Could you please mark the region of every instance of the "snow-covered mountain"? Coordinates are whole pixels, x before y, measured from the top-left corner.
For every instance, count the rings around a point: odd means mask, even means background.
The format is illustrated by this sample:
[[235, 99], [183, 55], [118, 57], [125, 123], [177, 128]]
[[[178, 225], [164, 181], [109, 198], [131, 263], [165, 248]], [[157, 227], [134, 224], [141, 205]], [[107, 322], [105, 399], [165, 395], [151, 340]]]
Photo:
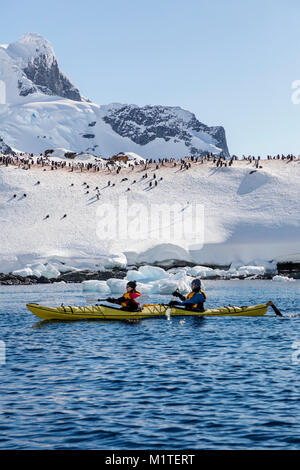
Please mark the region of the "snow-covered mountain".
[[88, 151], [107, 156], [123, 151], [128, 152], [135, 152], [146, 158], [155, 158], [170, 157], [181, 158], [188, 155], [199, 155], [209, 152], [216, 154], [229, 155], [224, 128], [220, 126], [209, 127], [197, 120], [194, 114], [179, 107], [155, 106], [139, 107], [135, 105], [117, 104], [99, 106], [82, 97], [80, 92], [60, 69], [51, 44], [39, 34], [25, 34], [19, 41], [12, 44], [0, 46], [0, 136], [7, 145], [19, 151], [38, 153], [43, 152], [47, 149], [60, 147], [79, 152]]

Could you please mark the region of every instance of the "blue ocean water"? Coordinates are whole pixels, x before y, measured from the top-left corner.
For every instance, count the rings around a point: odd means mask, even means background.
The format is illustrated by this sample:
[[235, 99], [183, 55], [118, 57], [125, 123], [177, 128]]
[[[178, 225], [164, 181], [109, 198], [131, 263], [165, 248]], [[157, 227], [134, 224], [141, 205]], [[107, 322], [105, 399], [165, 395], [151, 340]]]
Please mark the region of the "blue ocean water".
[[[219, 317], [202, 319], [196, 318], [147, 319], [137, 323], [93, 321], [63, 322], [40, 322], [26, 308], [25, 303], [30, 301], [48, 305], [84, 305], [85, 301], [80, 284], [60, 284], [29, 286], [0, 286], [0, 339], [6, 350], [0, 366], [0, 449], [298, 449], [300, 445], [299, 375], [300, 371], [300, 281], [285, 283], [254, 281], [205, 281], [205, 289], [208, 296], [207, 307], [255, 304], [272, 300], [284, 314], [284, 318], [276, 318], [272, 311], [262, 318], [241, 318]], [[155, 296], [150, 300], [164, 302], [170, 300], [168, 296]]]

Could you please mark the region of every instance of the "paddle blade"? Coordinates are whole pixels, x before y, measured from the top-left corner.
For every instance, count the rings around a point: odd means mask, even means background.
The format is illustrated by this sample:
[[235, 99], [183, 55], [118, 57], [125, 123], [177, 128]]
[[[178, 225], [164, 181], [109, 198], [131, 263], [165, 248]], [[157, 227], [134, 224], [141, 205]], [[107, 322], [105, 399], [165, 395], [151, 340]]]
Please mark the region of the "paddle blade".
[[86, 302], [93, 302], [106, 301], [106, 299], [102, 299], [88, 296], [86, 298]]
[[270, 301], [266, 304], [269, 306], [271, 306], [271, 308], [272, 308], [276, 315], [277, 316], [283, 317], [281, 316], [283, 316], [281, 312], [279, 310], [274, 304], [272, 301]]

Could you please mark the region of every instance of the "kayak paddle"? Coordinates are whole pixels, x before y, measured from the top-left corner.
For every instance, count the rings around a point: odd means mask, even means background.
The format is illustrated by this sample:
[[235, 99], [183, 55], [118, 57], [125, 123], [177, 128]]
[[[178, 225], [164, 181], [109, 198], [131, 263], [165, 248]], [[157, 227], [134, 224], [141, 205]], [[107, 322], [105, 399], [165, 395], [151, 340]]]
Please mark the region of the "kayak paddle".
[[274, 304], [272, 301], [270, 301], [266, 304], [269, 306], [271, 306], [271, 307], [274, 311], [276, 315], [277, 316], [283, 317], [281, 316], [283, 316], [281, 312], [279, 310]]
[[86, 297], [86, 301], [89, 302], [96, 302], [101, 301], [105, 301], [108, 299], [103, 298], [105, 299], [101, 299], [92, 297]]
[[[102, 298], [104, 299], [99, 298], [89, 297], [90, 296], [86, 297], [86, 301], [89, 302], [98, 302], [107, 301], [107, 298]], [[139, 299], [141, 299], [143, 301], [147, 301], [149, 299], [149, 295], [143, 295], [138, 298]]]

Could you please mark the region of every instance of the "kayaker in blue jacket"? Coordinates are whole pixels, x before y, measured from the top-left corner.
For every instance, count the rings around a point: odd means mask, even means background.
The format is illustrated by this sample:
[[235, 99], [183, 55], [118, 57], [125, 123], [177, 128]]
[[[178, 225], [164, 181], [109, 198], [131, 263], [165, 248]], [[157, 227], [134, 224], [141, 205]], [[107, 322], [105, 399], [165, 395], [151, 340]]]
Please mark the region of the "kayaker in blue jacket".
[[198, 279], [193, 279], [191, 286], [192, 290], [186, 297], [179, 292], [178, 290], [174, 291], [172, 295], [179, 298], [182, 302], [176, 301], [171, 301], [168, 306], [181, 306], [185, 307], [185, 309], [189, 310], [193, 310], [204, 311], [204, 303], [206, 300], [206, 296], [205, 292], [201, 288], [201, 281]]

